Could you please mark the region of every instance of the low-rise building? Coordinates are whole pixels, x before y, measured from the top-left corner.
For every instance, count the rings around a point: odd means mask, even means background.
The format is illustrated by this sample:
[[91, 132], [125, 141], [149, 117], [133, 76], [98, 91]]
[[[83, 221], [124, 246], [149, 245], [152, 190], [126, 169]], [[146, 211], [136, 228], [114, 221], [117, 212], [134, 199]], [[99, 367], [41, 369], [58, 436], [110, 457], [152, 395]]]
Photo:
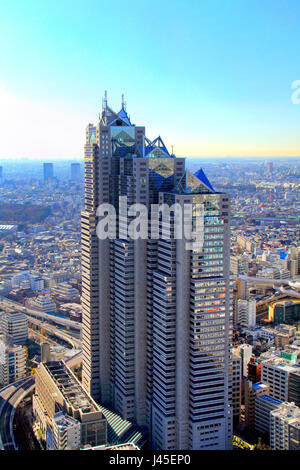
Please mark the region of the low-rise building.
[[72, 450], [79, 449], [81, 445], [81, 427], [80, 422], [67, 414], [61, 411], [56, 413], [53, 417], [52, 422], [52, 426], [48, 425], [46, 442], [46, 446], [47, 450]]
[[[47, 440], [47, 436], [50, 430], [50, 436], [48, 439], [48, 446], [52, 442], [59, 442], [59, 435], [60, 429], [69, 441], [68, 445], [73, 448], [77, 445], [75, 441], [70, 442], [71, 436], [75, 436], [77, 427], [70, 420], [66, 422], [60, 414], [55, 423], [55, 417], [58, 412], [62, 412], [66, 415], [76, 420], [80, 426], [80, 436], [81, 434], [80, 446], [88, 445], [93, 446], [107, 444], [107, 422], [100, 408], [82, 386], [70, 369], [61, 361], [52, 361], [44, 363], [40, 363], [36, 370], [36, 385], [35, 394], [33, 398], [33, 412]], [[62, 428], [58, 428], [63, 421]]]

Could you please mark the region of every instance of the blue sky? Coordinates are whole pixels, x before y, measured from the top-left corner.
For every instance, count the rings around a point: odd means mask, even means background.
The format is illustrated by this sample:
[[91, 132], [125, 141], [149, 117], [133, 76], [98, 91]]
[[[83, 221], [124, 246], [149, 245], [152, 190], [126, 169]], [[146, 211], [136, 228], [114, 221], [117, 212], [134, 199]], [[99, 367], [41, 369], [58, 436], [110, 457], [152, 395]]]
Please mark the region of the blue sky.
[[118, 110], [123, 92], [131, 119], [136, 125], [145, 125], [148, 137], [153, 138], [161, 134], [167, 145], [173, 145], [176, 155], [200, 156], [296, 156], [300, 154], [300, 106], [292, 103], [292, 83], [300, 78], [300, 27], [300, 0], [181, 0], [82, 1], [78, 0], [0, 0], [0, 157], [73, 158], [82, 155], [86, 123], [96, 122], [104, 91], [108, 91], [109, 104]]

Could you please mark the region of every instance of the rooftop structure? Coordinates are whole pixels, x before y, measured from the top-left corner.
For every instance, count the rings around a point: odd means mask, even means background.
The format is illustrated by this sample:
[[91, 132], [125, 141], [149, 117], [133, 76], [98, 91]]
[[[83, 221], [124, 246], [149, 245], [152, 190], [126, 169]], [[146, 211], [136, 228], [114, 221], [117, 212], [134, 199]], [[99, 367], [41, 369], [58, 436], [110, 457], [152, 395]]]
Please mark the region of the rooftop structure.
[[44, 363], [44, 367], [50, 375], [66, 401], [74, 411], [79, 410], [81, 414], [96, 412], [100, 413], [100, 408], [87, 393], [75, 377], [73, 373], [69, 370], [63, 362], [58, 362], [57, 361]]
[[44, 434], [53, 433], [57, 424], [53, 420], [57, 412], [61, 411], [65, 414], [77, 420], [81, 426], [81, 436], [80, 445], [102, 445], [107, 443], [107, 422], [100, 408], [83, 388], [75, 376], [63, 361], [49, 361], [51, 362], [40, 363], [36, 370], [36, 388], [33, 400], [33, 410]]

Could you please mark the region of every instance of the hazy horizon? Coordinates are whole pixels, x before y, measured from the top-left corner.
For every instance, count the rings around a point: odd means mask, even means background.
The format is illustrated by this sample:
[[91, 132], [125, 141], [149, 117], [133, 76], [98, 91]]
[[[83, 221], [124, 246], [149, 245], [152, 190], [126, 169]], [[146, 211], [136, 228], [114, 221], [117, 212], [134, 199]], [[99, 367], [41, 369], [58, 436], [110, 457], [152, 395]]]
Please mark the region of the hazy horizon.
[[146, 135], [152, 140], [160, 134], [169, 149], [173, 144], [175, 155], [187, 155], [191, 158], [244, 158], [275, 159], [279, 155], [298, 158], [300, 150], [300, 68], [298, 59], [300, 2], [296, 0], [285, 2], [278, 0], [253, 0], [249, 3], [242, 0], [213, 0], [209, 2], [149, 1], [132, 0], [128, 3], [117, 0], [113, 4], [91, 0], [88, 9], [82, 1], [44, 2], [29, 0], [25, 2], [0, 2], [0, 43], [1, 65], [0, 88], [0, 158], [14, 156], [49, 159], [58, 158], [80, 158], [83, 153], [86, 124], [98, 122], [105, 89], [108, 95], [108, 105], [117, 112], [121, 109], [121, 96], [124, 92], [128, 112], [133, 123], [146, 126]]

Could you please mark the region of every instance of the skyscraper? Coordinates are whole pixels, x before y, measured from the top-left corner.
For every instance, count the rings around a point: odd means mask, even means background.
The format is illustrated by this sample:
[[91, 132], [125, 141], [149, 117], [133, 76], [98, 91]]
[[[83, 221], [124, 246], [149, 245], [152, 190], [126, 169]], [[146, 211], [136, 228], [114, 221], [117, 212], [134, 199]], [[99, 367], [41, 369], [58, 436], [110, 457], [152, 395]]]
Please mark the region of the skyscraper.
[[76, 182], [80, 181], [80, 163], [71, 163], [70, 170], [71, 168], [71, 181]]
[[[145, 136], [145, 128], [132, 125], [123, 101], [121, 109], [117, 114], [110, 108], [105, 97], [99, 123], [95, 126], [89, 123], [86, 132], [85, 157], [85, 208], [82, 214], [82, 232], [83, 384], [95, 399], [112, 407], [125, 418], [148, 428], [151, 447], [158, 449], [231, 449], [232, 434], [231, 345], [231, 327], [232, 319], [229, 271], [230, 211], [229, 196], [215, 191], [202, 170], [192, 174], [185, 168], [185, 159], [171, 155], [160, 136], [152, 141]], [[149, 220], [155, 215], [159, 234], [157, 238], [153, 237], [133, 239], [125, 235], [134, 218], [129, 209], [134, 202], [146, 206]], [[116, 211], [116, 237], [98, 239], [96, 231], [100, 218], [97, 208], [105, 203], [111, 203]], [[183, 220], [190, 214], [192, 226], [197, 228], [202, 241], [187, 249], [188, 236], [175, 237], [176, 210], [169, 206], [182, 208]], [[167, 226], [171, 229], [169, 236], [165, 236]], [[165, 205], [158, 210], [158, 204]]]
[[43, 171], [44, 181], [45, 183], [50, 180], [53, 179], [53, 163], [44, 163], [43, 166]]

